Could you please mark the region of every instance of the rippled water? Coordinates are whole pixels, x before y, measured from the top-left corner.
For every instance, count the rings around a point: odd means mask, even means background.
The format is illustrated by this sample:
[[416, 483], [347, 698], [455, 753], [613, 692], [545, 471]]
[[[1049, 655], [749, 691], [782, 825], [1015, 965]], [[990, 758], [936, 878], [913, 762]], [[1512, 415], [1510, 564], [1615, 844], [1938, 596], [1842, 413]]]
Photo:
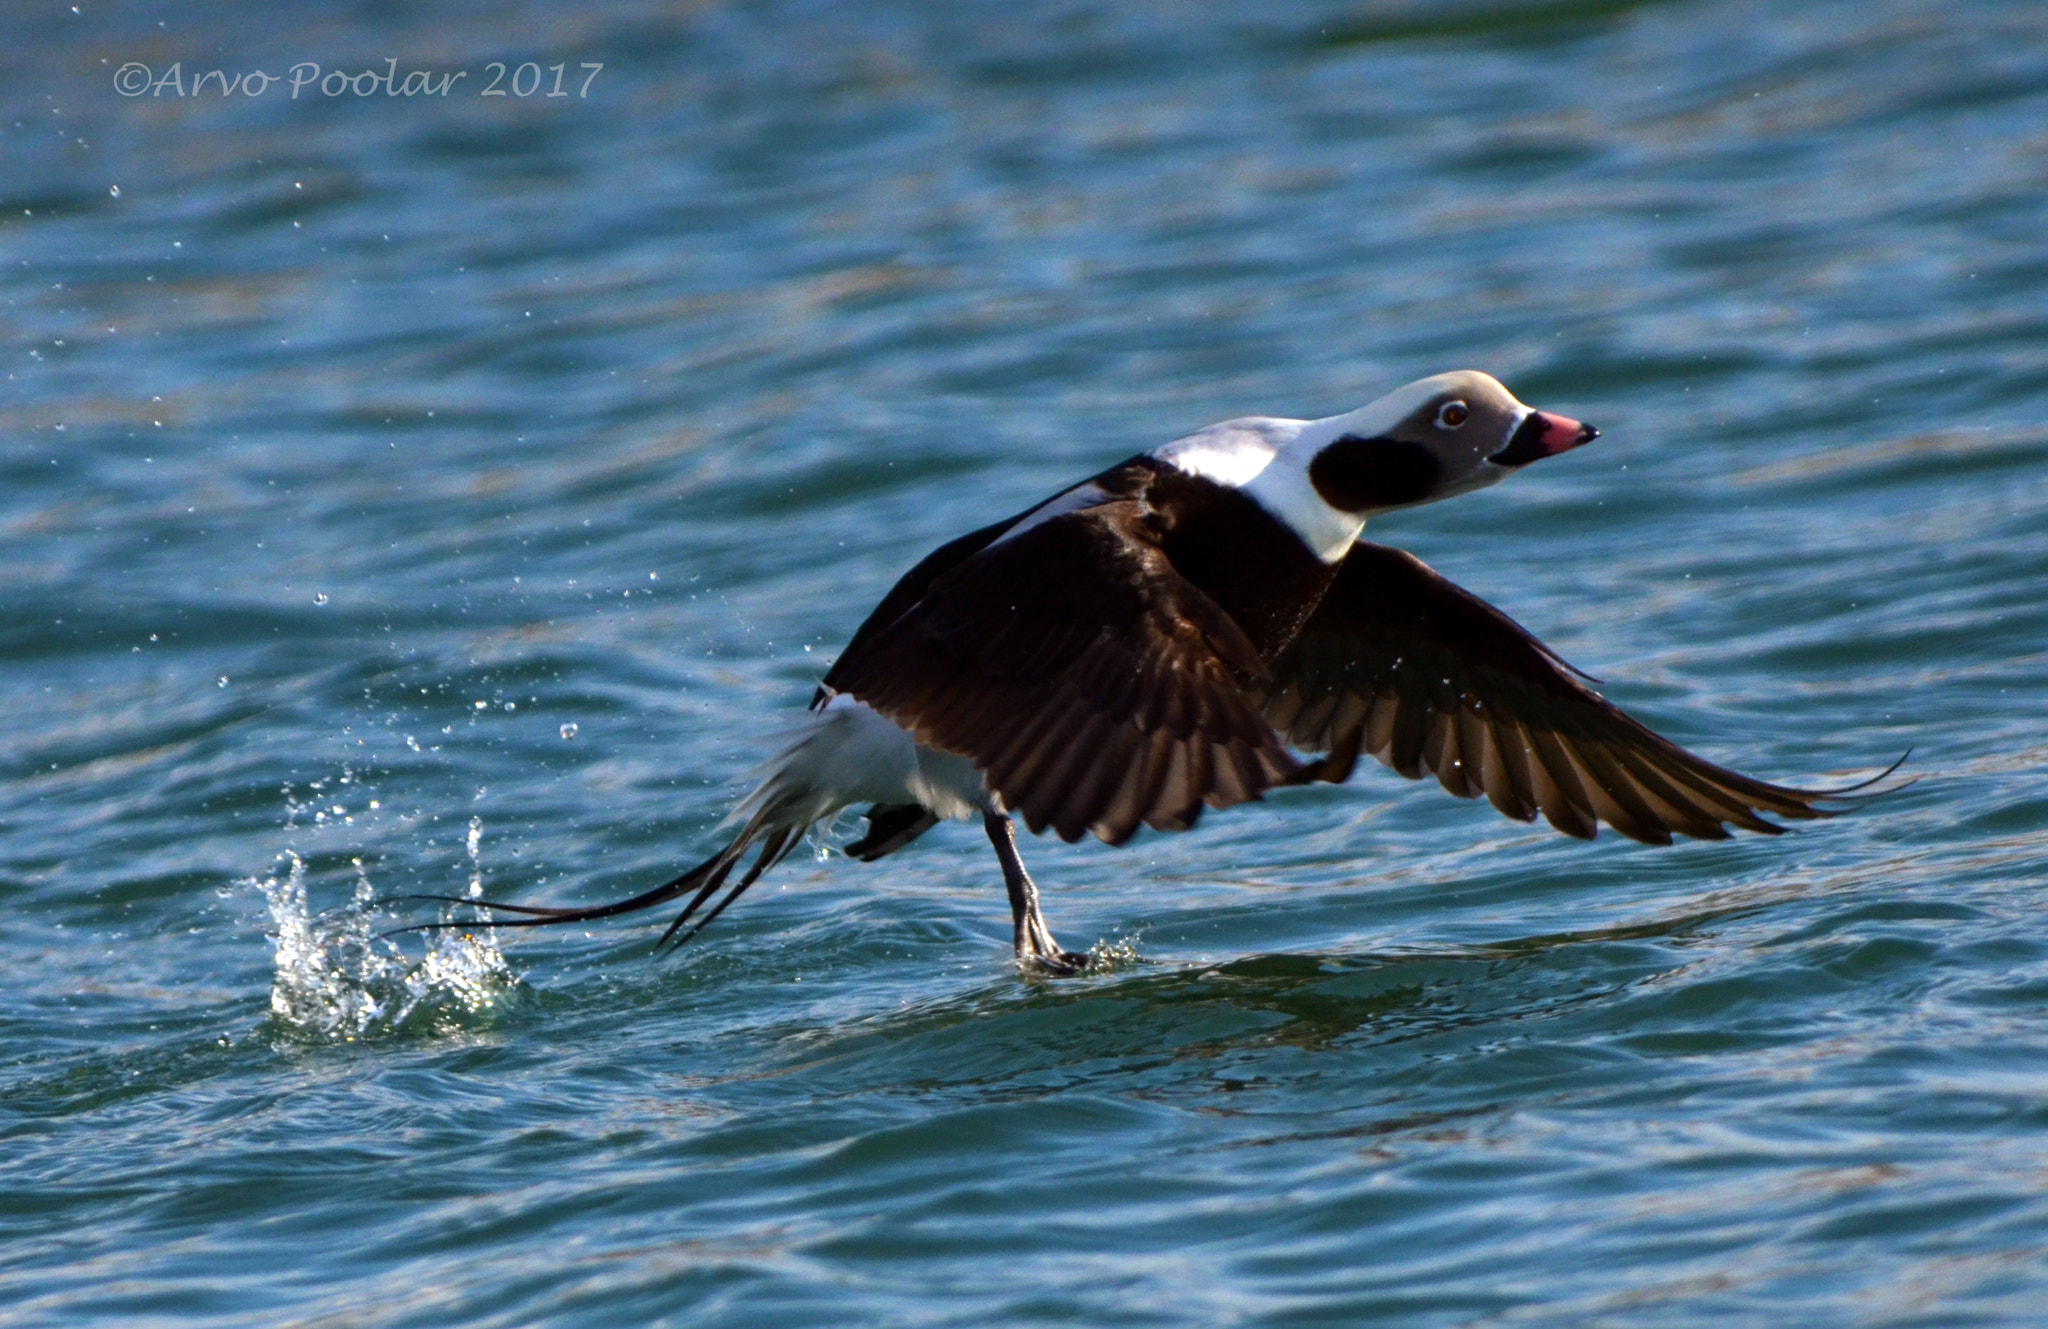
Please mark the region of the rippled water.
[[[1366, 3], [1306, 6], [445, 6], [17, 7], [0, 20], [0, 903], [0, 1323], [673, 1324], [2037, 1323], [2048, 1300], [2048, 258], [2048, 12], [2030, 3]], [[1670, 736], [1769, 779], [1833, 781], [1911, 753], [1912, 787], [1843, 820], [1722, 844], [1573, 843], [1376, 770], [1127, 847], [1025, 845], [1061, 939], [1120, 957], [1073, 981], [1019, 977], [995, 867], [974, 827], [947, 827], [878, 866], [798, 855], [678, 960], [650, 961], [654, 924], [379, 939], [404, 892], [594, 901], [645, 888], [705, 854], [736, 787], [875, 597], [926, 548], [1110, 462], [1226, 415], [1336, 413], [1423, 372], [1486, 367], [1530, 401], [1599, 423], [1601, 442], [1493, 491], [1375, 525], [1518, 617]], [[385, 68], [469, 73], [447, 97], [118, 94], [116, 73]], [[491, 60], [568, 68], [565, 96], [479, 97]]]

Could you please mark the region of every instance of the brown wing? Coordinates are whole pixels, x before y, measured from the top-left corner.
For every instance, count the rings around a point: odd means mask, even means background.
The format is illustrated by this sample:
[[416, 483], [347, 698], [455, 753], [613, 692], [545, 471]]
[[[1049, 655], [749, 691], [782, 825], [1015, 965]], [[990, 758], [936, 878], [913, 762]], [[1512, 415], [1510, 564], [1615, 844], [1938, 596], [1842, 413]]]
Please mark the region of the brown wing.
[[1019, 514], [961, 536], [939, 547], [904, 574], [862, 622], [842, 652], [840, 660], [829, 669], [814, 694], [809, 709], [818, 710], [840, 686], [844, 659], [855, 656], [868, 641], [921, 600], [936, 578], [982, 550], [1025, 514]]
[[1182, 830], [1196, 822], [1203, 804], [1225, 808], [1304, 775], [1244, 690], [1265, 676], [1259, 657], [1235, 621], [1173, 569], [1146, 527], [1142, 500], [1120, 499], [1057, 517], [984, 548], [934, 578], [915, 605], [849, 648], [828, 677], [834, 690], [852, 695], [911, 730], [923, 744], [971, 758], [1004, 803], [1035, 832], [1050, 826], [1069, 842], [1089, 831], [1113, 845], [1128, 840], [1139, 825]]
[[1640, 842], [1669, 844], [1674, 833], [1709, 839], [1728, 838], [1728, 825], [1766, 834], [1783, 830], [1759, 814], [1808, 819], [1832, 815], [1813, 805], [1830, 794], [1775, 786], [1716, 766], [1663, 739], [1600, 697], [1564, 662], [1504, 614], [1401, 551], [1362, 541], [1354, 546], [1329, 593], [1298, 636], [1272, 663], [1273, 685], [1261, 694], [1266, 717], [1293, 745], [1327, 753], [1315, 778], [1342, 782], [1364, 751], [1410, 779], [1429, 771], [1455, 796], [1485, 796], [1505, 815], [1531, 821], [1538, 812], [1566, 834], [1592, 839], [1601, 820]]

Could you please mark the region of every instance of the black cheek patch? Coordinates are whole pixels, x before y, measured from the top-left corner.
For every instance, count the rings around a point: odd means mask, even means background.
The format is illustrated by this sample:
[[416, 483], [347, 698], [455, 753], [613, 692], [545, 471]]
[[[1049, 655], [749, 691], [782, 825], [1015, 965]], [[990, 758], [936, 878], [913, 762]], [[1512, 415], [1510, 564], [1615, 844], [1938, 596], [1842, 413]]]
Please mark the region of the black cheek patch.
[[1551, 422], [1539, 412], [1531, 411], [1504, 447], [1487, 459], [1494, 464], [1505, 467], [1519, 467], [1551, 455], [1543, 441]]
[[1365, 438], [1347, 435], [1326, 446], [1313, 458], [1307, 474], [1319, 495], [1337, 510], [1354, 513], [1376, 508], [1400, 506], [1422, 502], [1434, 492], [1442, 476], [1442, 465], [1424, 444], [1384, 438]]

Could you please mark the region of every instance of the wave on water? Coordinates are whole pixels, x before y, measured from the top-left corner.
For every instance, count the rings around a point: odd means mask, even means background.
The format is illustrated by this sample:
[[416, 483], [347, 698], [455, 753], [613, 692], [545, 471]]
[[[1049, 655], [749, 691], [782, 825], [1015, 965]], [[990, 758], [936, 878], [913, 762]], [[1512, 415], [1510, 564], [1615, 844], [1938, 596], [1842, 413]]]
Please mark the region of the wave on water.
[[[275, 966], [269, 1009], [275, 1028], [321, 1040], [348, 1041], [411, 1029], [448, 1027], [496, 1007], [519, 982], [499, 947], [486, 910], [464, 927], [429, 932], [426, 956], [414, 961], [380, 930], [389, 920], [380, 915], [378, 897], [360, 858], [354, 860], [358, 880], [352, 901], [344, 907], [315, 914], [309, 904], [304, 861], [290, 848], [278, 857], [284, 870], [251, 882], [264, 894], [274, 926]], [[482, 820], [472, 818], [468, 838], [472, 895], [482, 894], [478, 858]], [[444, 910], [443, 921], [451, 921], [453, 906]]]

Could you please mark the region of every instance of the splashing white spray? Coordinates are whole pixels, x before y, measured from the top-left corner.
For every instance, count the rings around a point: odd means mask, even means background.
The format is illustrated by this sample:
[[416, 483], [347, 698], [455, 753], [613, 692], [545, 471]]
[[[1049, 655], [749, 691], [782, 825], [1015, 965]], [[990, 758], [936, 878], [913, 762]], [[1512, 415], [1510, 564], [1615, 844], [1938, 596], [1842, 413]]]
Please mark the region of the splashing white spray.
[[[430, 933], [427, 954], [418, 962], [411, 961], [392, 940], [377, 935], [376, 891], [360, 858], [354, 859], [357, 881], [352, 902], [343, 908], [315, 915], [309, 905], [304, 863], [296, 849], [287, 849], [278, 859], [284, 870], [250, 882], [264, 894], [275, 929], [275, 972], [269, 1007], [275, 1024], [297, 1034], [345, 1041], [476, 1014], [491, 1008], [516, 986], [517, 978], [497, 946], [487, 913], [467, 927]], [[471, 817], [466, 843], [470, 871], [468, 895], [482, 896], [482, 818]], [[289, 805], [287, 830], [293, 830], [299, 805]]]

